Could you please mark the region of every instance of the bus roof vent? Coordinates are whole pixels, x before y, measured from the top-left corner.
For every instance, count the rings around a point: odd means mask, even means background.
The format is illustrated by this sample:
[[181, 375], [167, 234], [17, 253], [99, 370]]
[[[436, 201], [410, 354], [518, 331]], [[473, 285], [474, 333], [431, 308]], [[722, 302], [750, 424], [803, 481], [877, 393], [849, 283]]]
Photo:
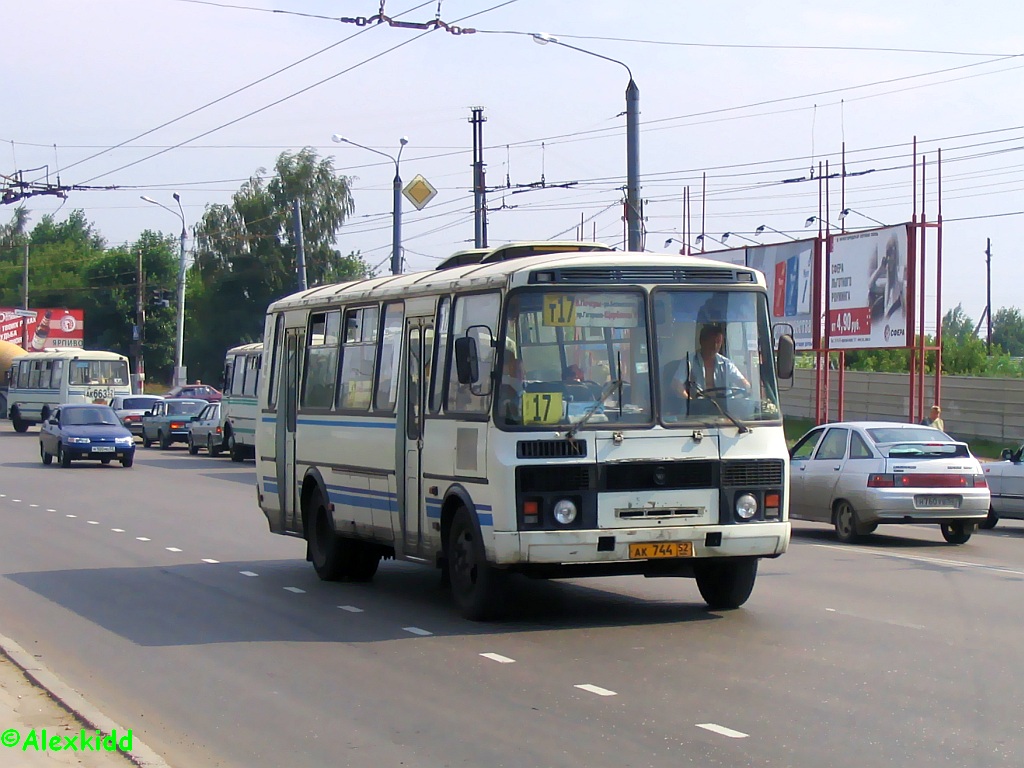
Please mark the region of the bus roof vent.
[[490, 253], [490, 249], [470, 249], [456, 252], [436, 266], [435, 270], [445, 270], [455, 267], [471, 265], [480, 263], [485, 254]]
[[[717, 267], [689, 266], [685, 267], [643, 266], [616, 266], [614, 267], [571, 267], [545, 270], [531, 274], [530, 282], [573, 283], [577, 284], [596, 283], [703, 283], [712, 284], [737, 282], [737, 270], [730, 267]], [[537, 274], [544, 274], [545, 278], [537, 279]]]
[[610, 252], [615, 249], [602, 243], [583, 241], [543, 241], [541, 242], [530, 242], [512, 243], [496, 247], [490, 251], [481, 259], [480, 263], [485, 264], [496, 263], [525, 257], [558, 253]]
[[521, 441], [517, 442], [517, 458], [535, 459], [582, 457], [587, 455], [587, 441], [559, 439], [557, 440], [543, 440]]

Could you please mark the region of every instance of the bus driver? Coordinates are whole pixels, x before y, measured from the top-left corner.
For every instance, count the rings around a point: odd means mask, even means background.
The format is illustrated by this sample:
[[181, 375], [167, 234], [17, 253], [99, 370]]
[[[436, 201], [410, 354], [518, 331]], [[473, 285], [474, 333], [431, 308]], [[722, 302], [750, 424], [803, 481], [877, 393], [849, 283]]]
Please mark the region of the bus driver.
[[[681, 398], [696, 397], [709, 390], [726, 390], [730, 388], [742, 388], [750, 391], [750, 383], [734, 363], [720, 352], [724, 342], [724, 331], [720, 325], [706, 324], [701, 329], [699, 336], [699, 352], [694, 359], [683, 361], [678, 367], [672, 381], [673, 390]], [[694, 390], [691, 394], [691, 385]]]

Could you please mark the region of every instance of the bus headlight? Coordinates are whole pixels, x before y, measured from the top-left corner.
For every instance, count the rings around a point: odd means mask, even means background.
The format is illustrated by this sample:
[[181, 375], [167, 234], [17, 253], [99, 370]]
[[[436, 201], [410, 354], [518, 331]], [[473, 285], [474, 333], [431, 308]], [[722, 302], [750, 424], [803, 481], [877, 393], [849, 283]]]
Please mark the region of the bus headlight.
[[573, 523], [577, 517], [578, 511], [576, 506], [571, 500], [563, 499], [555, 503], [553, 510], [553, 514], [556, 521], [562, 525], [569, 525]]
[[751, 494], [745, 493], [736, 498], [736, 513], [739, 518], [743, 520], [750, 520], [756, 515], [758, 507], [757, 499]]

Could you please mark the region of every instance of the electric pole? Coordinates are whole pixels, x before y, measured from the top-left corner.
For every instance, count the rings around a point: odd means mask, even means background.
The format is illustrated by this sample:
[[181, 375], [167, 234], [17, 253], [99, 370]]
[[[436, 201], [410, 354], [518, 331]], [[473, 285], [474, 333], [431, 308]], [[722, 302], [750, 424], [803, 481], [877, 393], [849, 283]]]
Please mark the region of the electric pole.
[[483, 116], [483, 107], [473, 107], [470, 121], [473, 126], [473, 177], [475, 228], [475, 248], [487, 248], [487, 237], [485, 171], [485, 165], [483, 161], [483, 123], [487, 120]]
[[992, 336], [992, 318], [991, 295], [991, 240], [987, 237], [986, 244], [986, 270], [987, 274], [986, 278], [987, 288], [986, 308], [987, 324], [987, 354], [991, 356]]

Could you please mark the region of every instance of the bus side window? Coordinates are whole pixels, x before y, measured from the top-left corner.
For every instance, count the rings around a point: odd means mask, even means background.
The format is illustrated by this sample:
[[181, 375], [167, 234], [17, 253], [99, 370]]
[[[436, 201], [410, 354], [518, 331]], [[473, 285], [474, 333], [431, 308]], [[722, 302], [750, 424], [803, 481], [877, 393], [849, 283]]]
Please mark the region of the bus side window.
[[444, 378], [447, 365], [450, 313], [450, 298], [446, 296], [439, 301], [435, 330], [435, 344], [434, 363], [431, 370], [429, 413], [439, 413], [441, 409]]
[[250, 355], [244, 359], [246, 372], [242, 394], [246, 396], [256, 396], [259, 375], [261, 355], [260, 354]]
[[223, 373], [221, 386], [223, 394], [227, 395], [234, 394], [232, 390], [232, 378], [233, 368], [235, 364], [236, 357], [228, 357], [225, 362], [224, 372]]
[[[331, 408], [335, 398], [335, 387], [340, 339], [340, 311], [318, 313], [311, 315], [307, 343], [307, 352], [301, 403], [303, 408]], [[244, 364], [236, 367], [235, 382], [239, 391], [243, 390]]]
[[51, 381], [51, 388], [58, 389], [62, 388], [63, 376], [63, 360], [56, 360], [52, 362]]
[[[459, 384], [455, 368], [455, 356], [451, 356], [449, 363], [449, 388], [446, 411], [472, 414], [486, 414], [489, 408], [492, 385], [491, 375], [495, 351], [489, 342], [497, 326], [500, 301], [497, 293], [463, 295], [456, 297], [454, 309], [453, 335], [456, 339], [465, 335], [468, 329], [473, 328], [472, 334], [476, 337], [479, 358], [480, 384]], [[473, 392], [474, 386], [486, 394], [478, 395]], [[490, 337], [486, 329], [491, 331]]]
[[373, 376], [377, 345], [377, 341], [379, 310], [377, 306], [346, 310], [344, 328], [345, 339], [341, 352], [340, 379], [337, 396], [337, 407], [341, 409], [366, 411], [369, 407], [372, 399]]
[[400, 354], [403, 337], [404, 305], [400, 302], [388, 304], [385, 310], [384, 324], [380, 342], [380, 368], [375, 403], [376, 409], [393, 413], [396, 401]]
[[26, 362], [19, 365], [18, 387], [23, 389], [28, 387], [31, 364]]

